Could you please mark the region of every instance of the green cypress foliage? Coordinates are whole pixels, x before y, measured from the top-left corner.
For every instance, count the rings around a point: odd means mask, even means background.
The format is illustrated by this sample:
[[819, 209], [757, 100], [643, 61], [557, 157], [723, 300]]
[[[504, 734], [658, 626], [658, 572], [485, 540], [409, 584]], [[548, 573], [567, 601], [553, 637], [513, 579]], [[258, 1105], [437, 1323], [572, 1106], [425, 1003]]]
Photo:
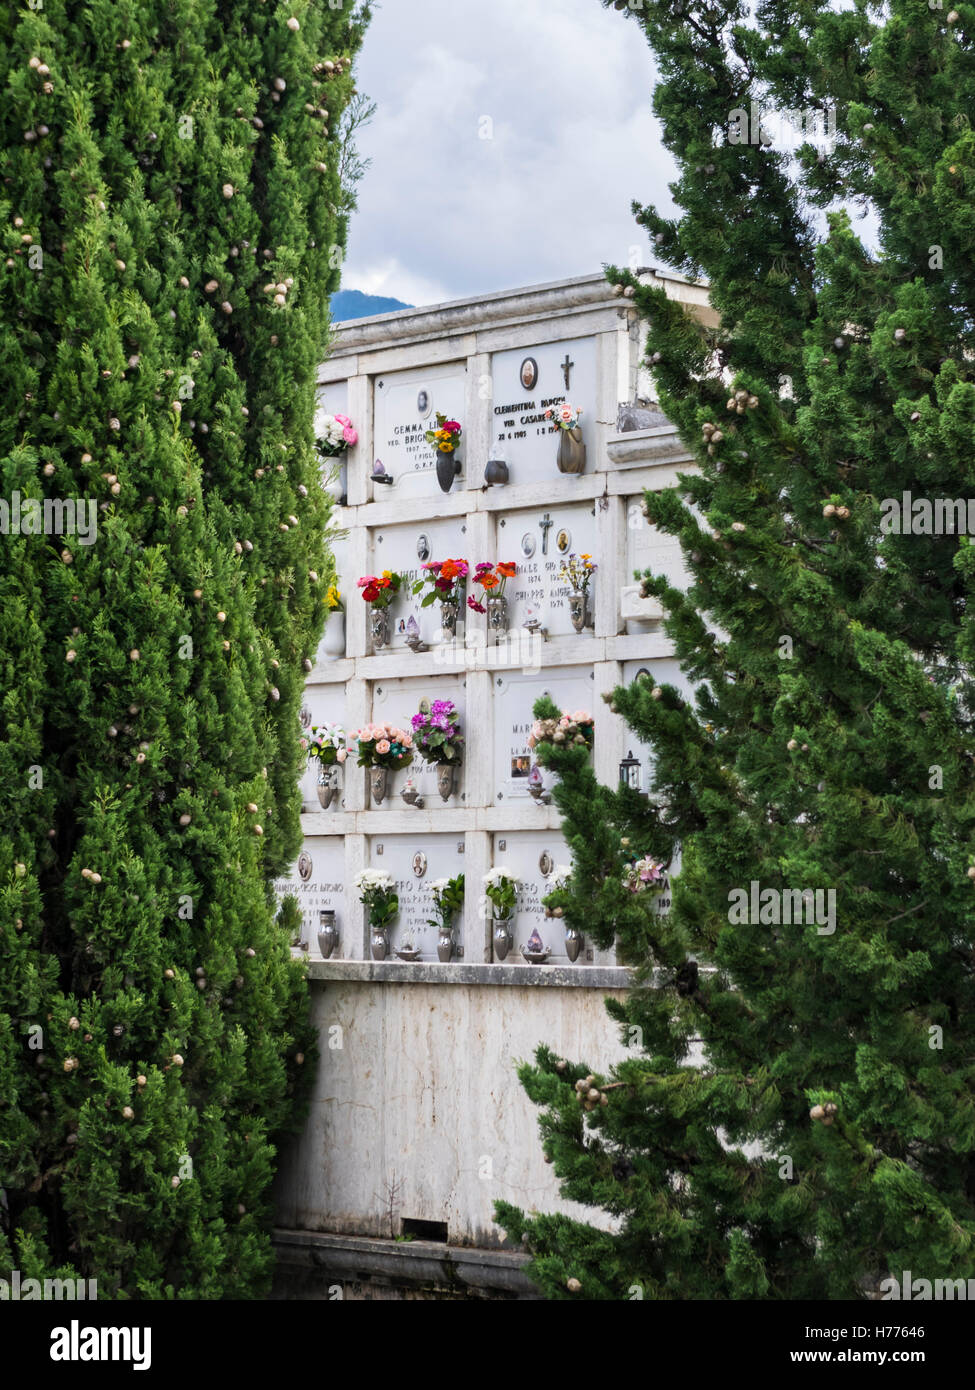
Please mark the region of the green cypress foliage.
[[[367, 16], [350, 8], [271, 0], [49, 0], [6, 7], [0, 17], [0, 64], [6, 96], [0, 114], [0, 496], [9, 509], [0, 545], [1, 718], [0, 771], [0, 1265], [30, 1276], [96, 1277], [102, 1298], [256, 1297], [267, 1289], [271, 1266], [269, 1189], [277, 1138], [297, 1122], [313, 1053], [302, 967], [289, 959], [296, 910], [277, 912], [270, 884], [299, 848], [299, 700], [323, 624], [328, 501], [320, 486], [313, 428], [315, 369], [327, 348], [329, 295], [337, 288], [352, 193], [342, 182], [343, 114], [354, 92], [350, 68]], [[76, 527], [60, 504], [77, 503]]]
[[[686, 592], [647, 572], [643, 585], [665, 603], [668, 632], [697, 697], [646, 681], [613, 692], [613, 705], [655, 752], [654, 795], [596, 786], [586, 756], [549, 745], [539, 758], [563, 777], [556, 795], [577, 871], [557, 900], [567, 917], [640, 968], [641, 986], [612, 1010], [632, 1051], [608, 1078], [588, 1078], [590, 1067], [541, 1050], [522, 1074], [564, 1195], [601, 1211], [595, 1225], [499, 1207], [499, 1222], [532, 1250], [534, 1276], [552, 1298], [778, 1299], [862, 1297], [888, 1277], [971, 1278], [975, 1273], [975, 1148], [973, 966], [975, 811], [971, 722], [975, 557], [969, 536], [938, 525], [937, 500], [972, 497], [975, 388], [971, 238], [975, 148], [968, 118], [975, 96], [975, 9], [900, 0], [885, 6], [761, 3], [754, 17], [739, 3], [631, 6], [634, 42], [648, 40], [660, 66], [654, 105], [678, 169], [675, 218], [634, 209], [670, 267], [709, 280], [719, 323], [703, 327], [660, 290], [610, 268], [650, 327], [647, 342], [664, 406], [701, 471], [645, 499], [648, 519], [680, 543], [691, 578]], [[770, 117], [770, 144], [742, 123], [754, 97], [765, 111], [836, 112], [836, 145], [809, 138], [791, 161]], [[673, 863], [681, 850], [670, 913], [621, 886], [628, 859], [645, 854]], [[787, 920], [783, 893], [807, 888], [825, 895], [813, 920]], [[869, 246], [848, 207], [874, 209], [877, 239]]]

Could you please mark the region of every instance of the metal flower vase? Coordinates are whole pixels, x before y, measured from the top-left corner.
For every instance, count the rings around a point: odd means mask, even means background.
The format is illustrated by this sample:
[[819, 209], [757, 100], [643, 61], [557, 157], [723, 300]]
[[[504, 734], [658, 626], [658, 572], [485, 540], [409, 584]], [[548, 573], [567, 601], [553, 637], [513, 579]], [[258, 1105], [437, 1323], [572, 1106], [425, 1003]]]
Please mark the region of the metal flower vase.
[[577, 959], [584, 944], [584, 937], [578, 927], [566, 927], [565, 938], [565, 950], [569, 961], [574, 963]]
[[439, 929], [437, 945], [437, 950], [438, 960], [443, 963], [449, 962], [452, 956], [453, 950], [453, 943], [452, 930], [450, 926], [441, 925]]
[[443, 634], [445, 640], [453, 640], [456, 636], [456, 630], [459, 612], [459, 604], [455, 601], [444, 601], [440, 603], [441, 615], [441, 626]]
[[507, 611], [507, 598], [502, 596], [488, 596], [486, 605], [487, 611], [487, 623], [489, 631], [499, 636], [507, 632], [508, 628]]
[[374, 960], [381, 961], [387, 958], [389, 951], [389, 944], [388, 927], [372, 925], [371, 930], [370, 943], [371, 955]]
[[316, 790], [321, 809], [328, 809], [338, 794], [338, 785], [337, 768], [330, 766], [322, 766], [319, 771]]
[[590, 620], [588, 600], [588, 594], [582, 591], [571, 591], [568, 596], [570, 619], [574, 630], [578, 633], [583, 632], [590, 624]]
[[339, 937], [335, 910], [321, 910], [320, 915], [320, 924], [317, 935], [319, 949], [323, 959], [329, 959], [338, 943]]
[[389, 644], [390, 618], [388, 608], [372, 605], [370, 612], [370, 625], [372, 640], [374, 648], [379, 649]]
[[387, 796], [389, 785], [390, 768], [385, 767], [370, 767], [367, 772], [370, 800], [375, 804], [381, 804]]
[[511, 927], [511, 918], [497, 918], [494, 923], [493, 940], [494, 955], [497, 960], [504, 961], [509, 953], [512, 944]]
[[452, 794], [454, 789], [456, 769], [457, 764], [454, 762], [438, 763], [436, 771], [437, 785], [439, 793], [444, 801], [448, 800]]
[[581, 428], [577, 426], [570, 429], [560, 429], [560, 435], [557, 462], [559, 471], [568, 474], [579, 474], [584, 472], [586, 464], [586, 448], [583, 442], [583, 437]]

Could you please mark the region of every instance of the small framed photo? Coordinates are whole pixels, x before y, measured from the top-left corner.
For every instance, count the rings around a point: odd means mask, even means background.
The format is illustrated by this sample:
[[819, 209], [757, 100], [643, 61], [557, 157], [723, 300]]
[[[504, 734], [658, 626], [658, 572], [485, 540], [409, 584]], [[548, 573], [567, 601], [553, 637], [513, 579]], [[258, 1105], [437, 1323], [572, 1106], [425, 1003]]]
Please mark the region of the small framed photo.
[[538, 368], [537, 361], [531, 357], [526, 357], [521, 364], [519, 375], [522, 387], [528, 391], [533, 390], [538, 380]]

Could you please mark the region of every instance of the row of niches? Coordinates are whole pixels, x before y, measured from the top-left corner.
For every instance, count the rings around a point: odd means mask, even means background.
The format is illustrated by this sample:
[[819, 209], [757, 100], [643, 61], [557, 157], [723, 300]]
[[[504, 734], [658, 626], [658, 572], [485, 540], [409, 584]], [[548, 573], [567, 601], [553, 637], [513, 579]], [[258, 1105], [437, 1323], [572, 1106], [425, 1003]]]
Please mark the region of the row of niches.
[[[471, 724], [468, 718], [467, 677], [460, 674], [385, 679], [370, 684], [369, 718], [357, 726], [348, 705], [346, 685], [337, 683], [307, 686], [301, 711], [302, 737], [310, 744], [321, 743], [324, 756], [309, 756], [300, 784], [304, 811], [339, 816], [345, 810], [352, 779], [361, 779], [354, 805], [372, 808], [413, 806], [455, 812], [475, 810], [475, 799], [467, 794], [467, 767], [491, 765], [491, 774], [481, 806], [501, 809], [510, 805], [549, 804], [556, 774], [539, 766], [529, 740], [534, 720], [533, 705], [545, 694], [567, 715], [590, 714], [593, 719], [593, 741], [611, 737], [619, 754], [619, 778], [641, 793], [650, 792], [653, 753], [603, 701], [594, 699], [594, 669], [589, 665], [490, 672], [491, 712]], [[367, 726], [389, 726], [410, 734], [412, 758], [393, 765], [384, 779], [375, 779], [372, 768], [358, 766], [356, 732]], [[618, 667], [622, 685], [638, 679], [674, 685], [685, 698], [693, 698], [692, 689], [673, 658], [646, 661], [630, 660]], [[413, 723], [425, 705], [424, 725], [434, 724], [438, 715], [462, 737], [456, 743], [457, 757], [429, 762], [417, 751], [424, 734]]]
[[[473, 422], [464, 414], [469, 399], [466, 361], [387, 372], [371, 379], [372, 457], [365, 458], [358, 437], [362, 422], [348, 416], [348, 382], [335, 382], [320, 388], [317, 427], [326, 452], [333, 448], [338, 462], [336, 496], [345, 492], [338, 470], [346, 464], [364, 469], [380, 491], [412, 498], [442, 496], [446, 491], [510, 483], [530, 483], [592, 471], [597, 439], [597, 393], [596, 340], [592, 337], [494, 353], [489, 374], [479, 385], [478, 409], [490, 415], [488, 458], [471, 459], [469, 445]], [[442, 420], [451, 427], [441, 441], [435, 434]], [[336, 416], [349, 423], [349, 435], [334, 425]]]
[[[602, 556], [596, 504], [565, 502], [498, 515], [490, 554], [474, 554], [468, 542], [468, 522], [463, 518], [442, 518], [369, 529], [369, 560], [366, 574], [352, 572], [348, 538], [337, 537], [334, 547], [339, 585], [330, 595], [333, 606], [319, 653], [320, 663], [346, 655], [346, 613], [349, 605], [368, 603], [371, 650], [423, 649], [465, 638], [471, 613], [486, 613], [484, 628], [487, 642], [523, 640], [522, 633], [555, 638], [577, 634], [586, 639], [594, 633], [596, 594], [608, 585], [619, 590], [616, 631], [638, 632], [659, 621], [662, 611], [655, 598], [641, 598], [634, 572], [649, 569], [682, 583], [684, 574], [678, 545], [644, 522], [638, 498], [627, 503], [626, 556]], [[476, 619], [470, 627], [480, 632]]]
[[[456, 809], [474, 806], [467, 793], [466, 767], [490, 761], [493, 770], [489, 805], [550, 803], [554, 774], [539, 767], [530, 744], [534, 702], [545, 693], [568, 715], [585, 714], [594, 718], [597, 738], [599, 722], [614, 719], [604, 703], [594, 710], [594, 668], [582, 666], [532, 671], [513, 670], [491, 673], [493, 720], [469, 722], [466, 675], [390, 678], [371, 684], [371, 717], [357, 728], [350, 720], [344, 684], [307, 686], [301, 713], [302, 735], [312, 750], [301, 783], [303, 806], [308, 813], [323, 810], [333, 814], [346, 809], [346, 791], [354, 777], [362, 780], [365, 803], [371, 810], [390, 805]], [[358, 749], [364, 744], [374, 766], [359, 766]]]
[[[559, 909], [547, 907], [542, 900], [560, 884], [571, 867], [569, 852], [560, 834], [552, 831], [496, 833], [492, 838], [490, 871], [470, 879], [466, 872], [466, 841], [463, 834], [409, 834], [365, 837], [367, 884], [360, 875], [348, 874], [345, 840], [336, 836], [309, 836], [290, 875], [275, 882], [278, 897], [295, 896], [301, 913], [302, 931], [295, 945], [313, 959], [348, 960], [364, 959], [477, 964], [497, 962], [588, 966], [614, 963], [613, 951], [597, 950], [580, 926], [566, 924]], [[654, 904], [661, 911], [670, 906], [668, 884]], [[373, 889], [371, 905], [363, 902], [373, 884], [379, 888], [379, 898]], [[496, 885], [509, 884], [507, 901]]]

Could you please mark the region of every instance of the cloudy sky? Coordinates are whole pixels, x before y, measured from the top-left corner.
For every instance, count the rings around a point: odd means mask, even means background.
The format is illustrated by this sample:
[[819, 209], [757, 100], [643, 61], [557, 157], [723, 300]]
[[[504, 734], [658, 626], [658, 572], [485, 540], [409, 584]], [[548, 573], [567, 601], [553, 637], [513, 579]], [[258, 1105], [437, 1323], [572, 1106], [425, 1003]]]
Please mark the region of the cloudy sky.
[[667, 184], [675, 172], [650, 111], [653, 58], [636, 24], [592, 0], [379, 0], [357, 68], [357, 87], [378, 103], [377, 114], [359, 138], [360, 154], [373, 160], [359, 191], [359, 209], [352, 222], [343, 286], [420, 305], [598, 271], [603, 262], [627, 263], [637, 246], [641, 264], [653, 263], [646, 237], [633, 221], [630, 205], [634, 199], [672, 210]]

